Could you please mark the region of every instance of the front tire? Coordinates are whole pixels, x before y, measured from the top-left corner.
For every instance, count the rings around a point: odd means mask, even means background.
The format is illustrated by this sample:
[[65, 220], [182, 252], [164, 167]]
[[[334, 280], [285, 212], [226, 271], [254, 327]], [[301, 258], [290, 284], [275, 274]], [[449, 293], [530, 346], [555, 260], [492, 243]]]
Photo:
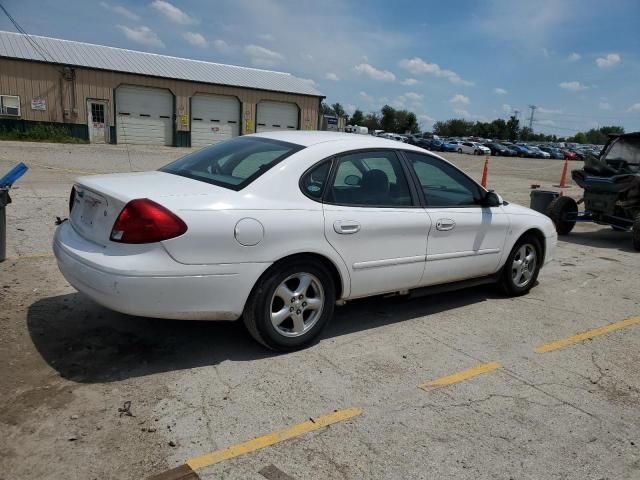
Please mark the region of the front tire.
[[571, 232], [574, 227], [576, 222], [575, 218], [577, 214], [578, 210], [577, 204], [575, 200], [569, 197], [562, 196], [553, 200], [550, 204], [547, 210], [547, 215], [553, 222], [559, 235], [566, 235]]
[[315, 342], [332, 317], [335, 303], [335, 286], [331, 275], [321, 263], [310, 259], [275, 265], [263, 275], [250, 294], [243, 316], [245, 326], [254, 339], [268, 348], [278, 351], [291, 351], [307, 347]]
[[458, 148], [460, 149], [457, 150], [459, 154], [462, 154], [462, 149]]
[[538, 240], [532, 236], [528, 236], [520, 239], [513, 248], [505, 264], [500, 281], [500, 286], [504, 293], [509, 296], [519, 296], [527, 294], [536, 283], [542, 264], [542, 248]]

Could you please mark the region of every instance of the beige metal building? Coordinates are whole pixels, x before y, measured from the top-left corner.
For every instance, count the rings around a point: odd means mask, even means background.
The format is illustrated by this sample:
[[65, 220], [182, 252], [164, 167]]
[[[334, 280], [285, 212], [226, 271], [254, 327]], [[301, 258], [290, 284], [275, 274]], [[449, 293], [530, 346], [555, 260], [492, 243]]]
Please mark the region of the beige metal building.
[[75, 136], [87, 139], [94, 143], [122, 143], [185, 146], [201, 146], [243, 134], [273, 130], [318, 129], [319, 108], [323, 97], [309, 81], [284, 73], [173, 57], [45, 37], [29, 36], [8, 32], [0, 32], [0, 128], [26, 130], [43, 123], [61, 126]]

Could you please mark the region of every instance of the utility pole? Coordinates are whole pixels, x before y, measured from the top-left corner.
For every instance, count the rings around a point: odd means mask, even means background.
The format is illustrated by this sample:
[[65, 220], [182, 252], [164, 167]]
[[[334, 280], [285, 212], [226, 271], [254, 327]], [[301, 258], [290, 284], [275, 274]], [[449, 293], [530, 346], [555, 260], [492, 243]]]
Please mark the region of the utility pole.
[[532, 130], [533, 123], [534, 117], [534, 113], [537, 108], [537, 106], [533, 105], [529, 105], [529, 107], [531, 110], [531, 112], [529, 122], [529, 129]]

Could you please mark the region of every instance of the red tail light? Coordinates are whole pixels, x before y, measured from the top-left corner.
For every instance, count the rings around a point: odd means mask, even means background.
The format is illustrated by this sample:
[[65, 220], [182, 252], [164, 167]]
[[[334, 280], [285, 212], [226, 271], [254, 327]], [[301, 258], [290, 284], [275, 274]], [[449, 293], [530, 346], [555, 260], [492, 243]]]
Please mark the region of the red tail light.
[[162, 206], [148, 199], [138, 199], [130, 201], [123, 209], [114, 224], [111, 234], [110, 239], [116, 242], [137, 244], [158, 242], [179, 236], [187, 232], [187, 226], [180, 218]]

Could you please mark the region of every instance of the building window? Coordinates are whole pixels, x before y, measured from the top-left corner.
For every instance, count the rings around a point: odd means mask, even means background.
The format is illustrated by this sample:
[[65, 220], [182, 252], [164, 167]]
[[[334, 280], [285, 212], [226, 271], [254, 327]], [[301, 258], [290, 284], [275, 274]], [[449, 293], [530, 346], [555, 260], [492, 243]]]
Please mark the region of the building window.
[[7, 116], [20, 116], [20, 100], [19, 96], [7, 95], [0, 95], [0, 115]]
[[105, 122], [105, 111], [104, 109], [105, 105], [101, 103], [91, 103], [91, 111], [92, 119], [93, 123], [97, 123], [104, 124]]

